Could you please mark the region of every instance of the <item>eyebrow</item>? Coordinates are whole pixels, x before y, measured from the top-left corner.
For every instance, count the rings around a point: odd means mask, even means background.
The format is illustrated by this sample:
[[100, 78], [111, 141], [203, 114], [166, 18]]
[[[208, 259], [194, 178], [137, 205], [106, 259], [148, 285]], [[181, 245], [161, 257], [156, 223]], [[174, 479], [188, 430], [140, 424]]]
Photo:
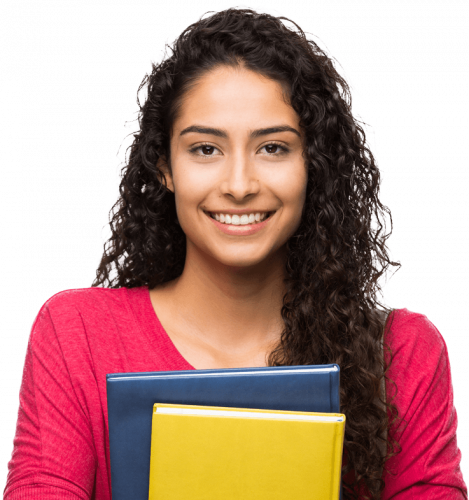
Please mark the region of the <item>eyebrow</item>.
[[[188, 133], [193, 132], [213, 135], [224, 138], [228, 138], [228, 134], [225, 130], [216, 128], [208, 127], [197, 125], [191, 125], [181, 131], [179, 135], [181, 136]], [[296, 129], [291, 127], [287, 125], [280, 125], [266, 128], [253, 130], [250, 134], [250, 139], [257, 138], [261, 136], [282, 132], [289, 131], [294, 133], [301, 138], [300, 133]]]

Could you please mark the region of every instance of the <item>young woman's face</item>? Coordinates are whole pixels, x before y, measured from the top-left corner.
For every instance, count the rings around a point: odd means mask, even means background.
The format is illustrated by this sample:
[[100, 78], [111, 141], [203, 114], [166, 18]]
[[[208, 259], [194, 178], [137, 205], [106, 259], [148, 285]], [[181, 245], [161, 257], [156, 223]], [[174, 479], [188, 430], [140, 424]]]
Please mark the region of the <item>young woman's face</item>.
[[170, 142], [172, 178], [167, 175], [168, 187], [174, 192], [178, 219], [187, 238], [188, 252], [199, 251], [228, 266], [243, 267], [252, 266], [275, 256], [299, 226], [306, 193], [307, 171], [302, 152], [302, 134], [297, 113], [282, 98], [280, 84], [248, 70], [222, 67], [209, 72], [185, 98], [179, 118], [174, 123]]

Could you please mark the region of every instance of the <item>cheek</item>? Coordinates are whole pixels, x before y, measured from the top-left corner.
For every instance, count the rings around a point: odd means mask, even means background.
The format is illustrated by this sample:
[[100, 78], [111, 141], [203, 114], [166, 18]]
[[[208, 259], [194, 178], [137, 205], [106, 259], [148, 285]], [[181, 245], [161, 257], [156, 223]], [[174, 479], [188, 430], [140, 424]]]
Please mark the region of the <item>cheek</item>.
[[199, 169], [183, 168], [178, 168], [174, 173], [175, 201], [179, 219], [184, 218], [187, 210], [192, 210], [202, 202], [213, 189], [213, 178], [208, 171], [204, 172]]
[[191, 165], [187, 161], [185, 166], [183, 161], [175, 173], [175, 181], [177, 186], [181, 193], [184, 193], [184, 196], [194, 197], [194, 193], [200, 193], [214, 187], [213, 186], [214, 178], [214, 171], [208, 165], [206, 169], [203, 165]]
[[287, 171], [271, 176], [271, 183], [272, 189], [277, 195], [285, 209], [293, 219], [296, 215], [300, 218], [306, 195], [307, 177], [306, 169], [302, 167]]
[[290, 187], [289, 196], [285, 203], [286, 209], [287, 223], [285, 228], [284, 237], [288, 240], [297, 230], [301, 223], [304, 205], [306, 197], [306, 190], [307, 176], [298, 175], [295, 182], [291, 183]]

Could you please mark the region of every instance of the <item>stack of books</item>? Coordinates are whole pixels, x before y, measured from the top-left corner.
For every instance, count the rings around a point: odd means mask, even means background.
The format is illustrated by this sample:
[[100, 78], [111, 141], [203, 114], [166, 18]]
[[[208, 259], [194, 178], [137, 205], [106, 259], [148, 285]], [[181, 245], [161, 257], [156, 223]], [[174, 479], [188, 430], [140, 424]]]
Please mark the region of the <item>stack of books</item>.
[[311, 499], [338, 500], [341, 495], [341, 469], [346, 415], [341, 414], [339, 397], [340, 371], [338, 365], [308, 365], [306, 366], [246, 368], [165, 372], [108, 374], [107, 383], [112, 491], [113, 500], [129, 499], [142, 500], [252, 500], [256, 499], [301, 500]]

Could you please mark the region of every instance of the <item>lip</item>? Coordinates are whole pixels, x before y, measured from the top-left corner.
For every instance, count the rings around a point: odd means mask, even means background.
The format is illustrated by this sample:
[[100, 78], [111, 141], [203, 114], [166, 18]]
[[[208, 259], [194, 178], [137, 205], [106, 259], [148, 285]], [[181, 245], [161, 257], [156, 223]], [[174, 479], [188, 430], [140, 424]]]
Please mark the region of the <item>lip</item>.
[[251, 235], [257, 233], [266, 227], [271, 219], [272, 219], [276, 212], [273, 212], [268, 218], [263, 221], [256, 224], [240, 225], [236, 225], [226, 224], [222, 223], [211, 217], [208, 213], [204, 212], [205, 214], [216, 227], [225, 234], [239, 236], [246, 236]]
[[262, 214], [268, 212], [274, 212], [273, 210], [269, 210], [261, 209], [260, 210], [254, 209], [229, 209], [225, 210], [221, 209], [220, 210], [212, 211], [205, 209], [204, 210], [205, 213], [216, 213], [234, 215], [234, 214], [239, 215], [260, 213]]

